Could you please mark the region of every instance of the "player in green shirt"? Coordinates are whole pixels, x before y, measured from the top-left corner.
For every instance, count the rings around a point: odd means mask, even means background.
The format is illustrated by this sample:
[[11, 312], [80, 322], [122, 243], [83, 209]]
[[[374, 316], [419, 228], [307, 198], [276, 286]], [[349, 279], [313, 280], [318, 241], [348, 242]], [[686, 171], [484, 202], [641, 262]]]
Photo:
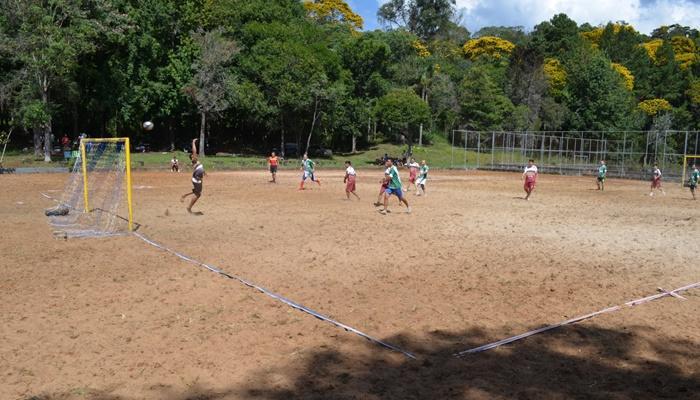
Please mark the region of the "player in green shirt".
[[692, 165], [691, 170], [689, 181], [689, 185], [693, 199], [694, 200], [696, 200], [696, 191], [698, 184], [700, 180], [700, 172], [697, 167], [696, 165]]
[[425, 185], [427, 181], [428, 174], [429, 168], [427, 165], [425, 160], [422, 160], [418, 178], [416, 184], [418, 188], [416, 192], [416, 196], [420, 196], [421, 194], [426, 195]]
[[388, 202], [389, 198], [392, 194], [397, 196], [401, 202], [405, 204], [407, 208], [407, 213], [412, 212], [408, 202], [403, 196], [401, 179], [397, 168], [393, 164], [392, 160], [388, 159], [385, 164], [387, 168], [385, 171], [385, 182], [387, 183], [387, 187], [384, 192], [384, 208], [379, 212], [383, 214], [388, 213]]
[[607, 168], [605, 160], [601, 160], [600, 162], [600, 166], [598, 168], [597, 182], [598, 190], [604, 191], [604, 186], [606, 178], [607, 170]]
[[311, 179], [311, 181], [315, 182], [320, 186], [321, 184], [319, 179], [315, 178], [314, 174], [315, 170], [315, 164], [312, 160], [308, 158], [308, 154], [304, 153], [302, 160], [302, 165], [301, 169], [303, 173], [302, 179], [300, 185], [299, 190], [304, 190], [304, 183], [306, 179]]

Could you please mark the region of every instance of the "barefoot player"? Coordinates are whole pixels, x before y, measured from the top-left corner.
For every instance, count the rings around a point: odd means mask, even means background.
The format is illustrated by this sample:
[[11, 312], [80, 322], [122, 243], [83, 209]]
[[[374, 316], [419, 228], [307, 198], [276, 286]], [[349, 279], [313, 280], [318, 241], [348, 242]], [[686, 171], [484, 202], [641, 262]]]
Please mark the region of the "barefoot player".
[[308, 158], [308, 154], [306, 152], [303, 156], [301, 170], [302, 168], [303, 174], [302, 179], [300, 185], [299, 190], [304, 190], [304, 184], [306, 179], [310, 179], [311, 181], [316, 182], [319, 186], [321, 185], [320, 180], [316, 179], [314, 175], [315, 169], [315, 164], [312, 160]]
[[427, 180], [429, 168], [427, 165], [425, 160], [422, 160], [418, 177], [416, 184], [417, 188], [415, 195], [417, 196], [426, 195], [426, 191], [425, 187]]
[[268, 158], [269, 170], [271, 174], [272, 180], [268, 181], [271, 183], [276, 183], [276, 176], [279, 162], [275, 152], [272, 152], [270, 157]]
[[530, 159], [527, 166], [525, 167], [523, 175], [524, 185], [524, 189], [526, 193], [525, 200], [529, 200], [530, 195], [534, 191], [538, 174], [538, 169], [536, 165], [534, 165], [534, 160]]
[[345, 164], [346, 169], [346, 173], [344, 178], [344, 182], [346, 185], [346, 195], [348, 200], [350, 200], [350, 194], [353, 194], [359, 201], [360, 199], [356, 192], [356, 172], [352, 166], [351, 161], [346, 161]]
[[607, 170], [607, 168], [605, 160], [601, 160], [600, 162], [600, 166], [598, 167], [598, 171], [597, 182], [598, 190], [603, 191], [604, 191], [604, 186], [606, 178]]
[[388, 159], [386, 163], [385, 179], [387, 182], [387, 188], [384, 192], [384, 208], [380, 212], [385, 215], [388, 211], [388, 203], [390, 195], [396, 195], [401, 203], [405, 204], [407, 208], [407, 213], [412, 212], [409, 204], [403, 195], [402, 189], [402, 185], [398, 170], [393, 164], [392, 160]]
[[203, 165], [198, 161], [197, 154], [197, 150], [196, 143], [198, 139], [194, 139], [192, 142], [192, 153], [190, 156], [193, 167], [192, 181], [193, 187], [192, 191], [183, 195], [181, 198], [181, 202], [184, 202], [185, 198], [192, 195], [194, 196], [187, 207], [187, 211], [192, 214], [192, 207], [198, 200], [201, 196], [203, 187], [202, 184], [205, 173]]
[[689, 185], [693, 200], [696, 200], [696, 192], [698, 184], [700, 180], [700, 172], [695, 164], [691, 166], [691, 171], [689, 181]]
[[658, 164], [654, 164], [652, 180], [651, 185], [651, 190], [649, 196], [653, 196], [654, 195], [654, 191], [658, 189], [659, 190], [661, 191], [663, 195], [665, 195], [665, 191], [663, 190], [661, 182], [662, 178], [662, 174], [660, 168], [659, 170]]

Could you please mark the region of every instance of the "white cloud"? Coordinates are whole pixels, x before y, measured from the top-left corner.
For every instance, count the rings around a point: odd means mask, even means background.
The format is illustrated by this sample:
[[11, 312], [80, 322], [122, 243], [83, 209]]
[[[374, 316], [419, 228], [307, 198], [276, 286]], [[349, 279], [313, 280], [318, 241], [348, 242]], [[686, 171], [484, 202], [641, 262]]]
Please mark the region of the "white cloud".
[[[609, 22], [624, 21], [630, 23], [639, 31], [648, 34], [654, 29], [663, 25], [680, 24], [697, 28], [698, 21], [700, 21], [700, 1], [695, 0], [507, 0], [457, 0], [457, 5], [463, 12], [463, 23], [472, 31], [476, 31], [482, 27], [495, 25], [512, 26], [523, 26], [529, 31], [538, 23], [551, 19], [555, 14], [564, 13], [580, 24], [587, 22], [593, 25], [600, 25]], [[379, 5], [389, 0], [378, 0]]]

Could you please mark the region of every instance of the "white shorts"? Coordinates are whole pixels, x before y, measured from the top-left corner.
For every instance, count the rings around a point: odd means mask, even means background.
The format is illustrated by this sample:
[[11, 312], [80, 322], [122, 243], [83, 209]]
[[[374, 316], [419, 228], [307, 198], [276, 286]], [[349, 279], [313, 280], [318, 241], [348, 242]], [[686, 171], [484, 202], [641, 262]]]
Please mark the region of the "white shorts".
[[416, 182], [417, 185], [425, 185], [427, 181], [427, 178], [418, 178]]
[[302, 180], [310, 179], [313, 181], [315, 181], [314, 173], [305, 170], [303, 175]]

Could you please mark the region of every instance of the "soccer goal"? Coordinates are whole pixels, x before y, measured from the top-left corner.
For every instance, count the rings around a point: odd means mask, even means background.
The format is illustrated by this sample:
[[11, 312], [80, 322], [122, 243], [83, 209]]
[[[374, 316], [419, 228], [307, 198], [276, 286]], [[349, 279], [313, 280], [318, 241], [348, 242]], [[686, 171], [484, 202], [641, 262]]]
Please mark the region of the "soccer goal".
[[681, 180], [681, 184], [683, 187], [688, 186], [689, 177], [687, 174], [689, 173], [690, 169], [693, 165], [700, 167], [700, 155], [685, 155], [684, 158], [683, 167], [683, 171]]
[[57, 206], [46, 211], [55, 234], [65, 237], [98, 237], [119, 235], [132, 231], [134, 226], [133, 217], [130, 160], [130, 145], [129, 138], [83, 138], [80, 142], [80, 150], [65, 188]]

